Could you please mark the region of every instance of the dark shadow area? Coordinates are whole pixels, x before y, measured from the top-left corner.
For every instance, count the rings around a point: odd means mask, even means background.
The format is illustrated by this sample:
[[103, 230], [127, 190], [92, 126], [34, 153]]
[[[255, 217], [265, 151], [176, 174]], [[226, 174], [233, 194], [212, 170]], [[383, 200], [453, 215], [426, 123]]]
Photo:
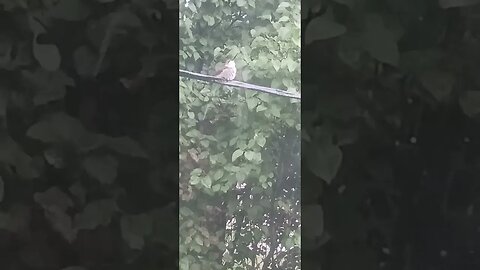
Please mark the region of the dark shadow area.
[[0, 254], [0, 269], [24, 270], [178, 269], [178, 4], [165, 1], [100, 1], [64, 0], [60, 1], [0, 1]]
[[461, 269], [471, 270], [480, 269], [479, 222], [480, 128], [479, 121], [480, 103], [479, 58], [480, 26], [478, 1], [433, 0], [429, 1], [322, 1], [322, 5], [311, 2], [303, 6], [302, 93], [302, 129], [305, 136], [302, 143], [302, 202], [304, 210], [312, 206], [321, 207], [314, 219], [302, 212], [302, 225], [322, 227], [320, 231], [302, 231], [302, 269], [338, 270], [343, 269], [372, 269], [413, 270], [436, 269], [448, 270]]

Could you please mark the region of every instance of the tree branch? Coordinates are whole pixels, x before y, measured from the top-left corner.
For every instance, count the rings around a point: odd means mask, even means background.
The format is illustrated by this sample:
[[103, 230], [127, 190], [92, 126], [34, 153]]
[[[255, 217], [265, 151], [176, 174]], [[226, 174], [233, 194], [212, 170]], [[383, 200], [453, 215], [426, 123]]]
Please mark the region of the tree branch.
[[193, 79], [200, 80], [208, 82], [216, 83], [224, 85], [247, 89], [271, 94], [279, 96], [287, 97], [296, 99], [301, 100], [300, 94], [296, 93], [288, 92], [284, 90], [255, 85], [237, 81], [223, 81], [213, 76], [192, 72], [180, 69], [179, 72], [181, 77], [185, 77]]

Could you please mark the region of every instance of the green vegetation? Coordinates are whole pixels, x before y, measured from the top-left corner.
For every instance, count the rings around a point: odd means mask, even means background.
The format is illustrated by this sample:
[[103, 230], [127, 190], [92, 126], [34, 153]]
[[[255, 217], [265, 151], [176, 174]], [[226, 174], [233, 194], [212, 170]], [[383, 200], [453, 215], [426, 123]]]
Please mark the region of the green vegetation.
[[[299, 228], [300, 194], [300, 103], [291, 99], [215, 84], [180, 78], [180, 269], [300, 269], [300, 232]], [[228, 58], [236, 57], [235, 62], [238, 70], [236, 80], [292, 91], [300, 91], [300, 3], [296, 1], [254, 1], [250, 0], [222, 1], [180, 1], [180, 67], [200, 73], [213, 74], [217, 63], [223, 64]], [[262, 244], [275, 248], [279, 251], [268, 252]]]

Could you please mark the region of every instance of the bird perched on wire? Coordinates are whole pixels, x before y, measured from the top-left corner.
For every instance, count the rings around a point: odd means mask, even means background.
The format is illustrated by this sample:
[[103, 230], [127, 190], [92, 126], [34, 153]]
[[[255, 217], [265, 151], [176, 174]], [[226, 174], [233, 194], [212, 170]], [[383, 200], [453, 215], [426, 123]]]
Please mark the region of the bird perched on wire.
[[225, 81], [230, 81], [234, 79], [236, 75], [236, 69], [235, 62], [232, 60], [228, 60], [222, 69], [215, 77]]

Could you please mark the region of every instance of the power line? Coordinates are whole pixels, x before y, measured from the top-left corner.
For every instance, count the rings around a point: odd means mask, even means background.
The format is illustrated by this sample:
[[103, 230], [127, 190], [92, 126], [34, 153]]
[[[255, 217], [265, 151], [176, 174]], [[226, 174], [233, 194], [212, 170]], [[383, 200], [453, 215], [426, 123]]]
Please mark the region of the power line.
[[301, 97], [299, 93], [294, 93], [279, 89], [272, 88], [236, 81], [223, 81], [218, 79], [213, 76], [192, 72], [180, 69], [179, 72], [180, 76], [209, 82], [216, 83], [229, 86], [237, 87], [271, 94], [279, 96], [287, 97], [299, 100], [301, 100]]

